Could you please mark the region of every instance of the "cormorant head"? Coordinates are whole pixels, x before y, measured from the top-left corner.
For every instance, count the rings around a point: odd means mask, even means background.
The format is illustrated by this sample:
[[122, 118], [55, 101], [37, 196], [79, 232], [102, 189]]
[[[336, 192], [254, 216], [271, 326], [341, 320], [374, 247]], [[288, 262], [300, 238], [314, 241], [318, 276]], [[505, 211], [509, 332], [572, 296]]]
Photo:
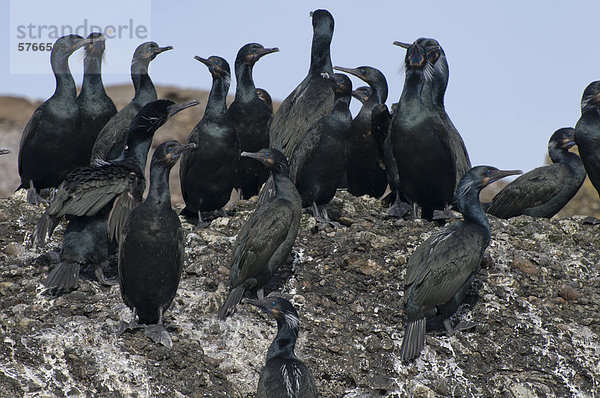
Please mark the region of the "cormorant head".
[[333, 83], [332, 86], [336, 98], [343, 97], [350, 97], [352, 93], [352, 83], [349, 77], [340, 73], [336, 73], [328, 77], [331, 82]]
[[265, 90], [261, 88], [256, 88], [256, 93], [258, 97], [266, 103], [271, 110], [273, 110], [273, 104], [272, 99], [268, 92]]
[[279, 51], [279, 48], [264, 48], [261, 44], [255, 43], [250, 43], [243, 46], [238, 52], [236, 58], [235, 65], [246, 63], [252, 67], [259, 59], [265, 55]]
[[196, 144], [192, 143], [184, 145], [180, 145], [176, 140], [172, 140], [163, 143], [158, 146], [154, 152], [152, 159], [152, 164], [158, 164], [163, 165], [169, 168], [173, 167], [177, 161], [184, 152], [192, 150], [196, 148]]
[[405, 60], [405, 65], [407, 69], [415, 68], [424, 69], [424, 73], [427, 80], [431, 81], [436, 79], [443, 83], [447, 84], [449, 71], [444, 51], [440, 45], [435, 39], [425, 38], [419, 38], [412, 44], [395, 41], [393, 44], [401, 47], [407, 49]]
[[144, 139], [148, 135], [152, 136], [156, 130], [160, 127], [171, 117], [180, 111], [189, 107], [200, 104], [198, 101], [193, 101], [186, 103], [177, 104], [168, 99], [160, 99], [151, 102], [144, 106], [136, 115], [132, 121], [130, 129], [130, 135], [135, 131], [135, 135], [142, 135]]
[[309, 12], [312, 19], [313, 31], [314, 38], [315, 37], [327, 39], [330, 43], [334, 30], [334, 20], [332, 15], [329, 11], [322, 9], [317, 10]]
[[288, 300], [281, 297], [266, 297], [262, 300], [245, 299], [244, 302], [251, 304], [258, 307], [265, 312], [272, 318], [276, 320], [280, 326], [286, 325], [291, 329], [297, 331], [299, 327], [299, 321], [298, 314], [295, 308]]
[[97, 32], [93, 32], [86, 37], [92, 41], [85, 46], [85, 50], [86, 56], [98, 57], [102, 56], [105, 50], [105, 45], [106, 37], [101, 33]]
[[523, 172], [519, 170], [500, 170], [491, 166], [477, 166], [470, 169], [461, 179], [456, 191], [456, 199], [460, 202], [461, 198], [465, 196], [469, 192], [475, 191], [478, 195], [481, 190], [489, 184], [507, 176], [521, 174]]
[[280, 172], [288, 169], [289, 165], [286, 156], [277, 149], [268, 149], [266, 148], [254, 153], [248, 152], [242, 152], [241, 156], [255, 159], [262, 163], [268, 168], [275, 172]]
[[548, 147], [550, 152], [554, 148], [566, 150], [570, 149], [572, 146], [576, 145], [575, 140], [575, 131], [572, 127], [558, 129], [554, 132], [549, 141]]
[[160, 47], [157, 43], [153, 42], [145, 42], [138, 46], [135, 51], [133, 57], [132, 61], [132, 65], [139, 63], [143, 63], [148, 65], [150, 61], [154, 60], [158, 54], [173, 49], [173, 46]]
[[211, 56], [207, 59], [197, 56], [193, 58], [201, 62], [207, 66], [210, 72], [214, 79], [220, 79], [226, 81], [227, 84], [229, 84], [231, 80], [230, 69], [228, 62], [223, 58], [216, 56]]
[[52, 48], [51, 53], [51, 58], [58, 56], [64, 57], [68, 57], [74, 52], [80, 48], [87, 45], [92, 42], [91, 38], [84, 39], [83, 37], [73, 34], [63, 36], [56, 40]]
[[368, 86], [362, 86], [352, 91], [352, 96], [358, 100], [362, 103], [364, 103], [368, 100], [372, 93], [372, 89]]
[[582, 113], [589, 109], [599, 108], [600, 104], [600, 81], [594, 81], [588, 85], [584, 91], [581, 102], [581, 107]]

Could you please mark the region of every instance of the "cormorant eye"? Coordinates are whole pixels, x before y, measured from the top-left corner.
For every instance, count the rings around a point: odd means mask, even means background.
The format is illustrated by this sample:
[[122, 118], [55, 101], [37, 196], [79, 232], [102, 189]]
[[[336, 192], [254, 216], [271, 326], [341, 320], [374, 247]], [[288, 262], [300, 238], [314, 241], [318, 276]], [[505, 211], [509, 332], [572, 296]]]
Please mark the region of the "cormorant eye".
[[274, 301], [272, 301], [271, 304], [272, 307], [275, 307], [276, 306], [276, 302]]
[[488, 169], [486, 172], [486, 175], [489, 175], [487, 176], [491, 175], [491, 170]]
[[218, 65], [219, 65], [219, 61], [217, 60], [215, 60], [215, 64]]
[[255, 53], [256, 52], [256, 48], [252, 48], [251, 51], [253, 53]]
[[266, 157], [269, 157], [270, 155], [269, 151], [268, 153], [267, 151], [265, 154]]

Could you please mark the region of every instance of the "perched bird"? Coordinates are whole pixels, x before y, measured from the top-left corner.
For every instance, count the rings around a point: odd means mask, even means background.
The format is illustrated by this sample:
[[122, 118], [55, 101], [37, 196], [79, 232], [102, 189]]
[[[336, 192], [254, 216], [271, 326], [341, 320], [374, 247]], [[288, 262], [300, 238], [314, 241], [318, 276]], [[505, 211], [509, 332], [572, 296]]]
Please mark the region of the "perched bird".
[[370, 85], [371, 93], [352, 122], [352, 139], [349, 149], [346, 170], [346, 175], [348, 192], [355, 196], [368, 195], [379, 199], [384, 193], [388, 184], [387, 178], [382, 156], [371, 130], [371, 116], [373, 108], [387, 100], [388, 90], [386, 78], [378, 69], [368, 66], [361, 66], [354, 68], [349, 68], [336, 66], [334, 69], [354, 75]]
[[77, 35], [68, 35], [60, 38], [53, 45], [50, 56], [52, 69], [56, 79], [56, 88], [54, 94], [37, 108], [25, 127], [21, 138], [18, 157], [18, 168], [21, 179], [21, 183], [18, 189], [27, 189], [27, 199], [29, 203], [39, 204], [41, 199], [39, 195], [40, 189], [57, 187], [68, 172], [74, 169], [88, 164], [88, 159], [83, 159], [81, 146], [78, 139], [81, 129], [81, 121], [80, 112], [76, 102], [76, 86], [70, 71], [68, 62], [69, 58], [76, 50], [91, 43], [92, 39], [85, 39]]
[[589, 84], [584, 91], [581, 102], [581, 108], [582, 114], [575, 127], [575, 139], [583, 164], [592, 184], [600, 195], [600, 81], [596, 81]]
[[118, 332], [119, 336], [127, 329], [140, 327], [135, 319], [137, 314], [140, 324], [144, 325], [146, 335], [156, 342], [172, 348], [172, 340], [163, 325], [164, 314], [174, 299], [180, 280], [184, 257], [184, 233], [177, 213], [172, 209], [169, 185], [169, 172], [184, 151], [195, 148], [195, 144], [180, 145], [175, 141], [167, 141], [157, 147], [152, 158], [150, 170], [150, 185], [148, 195], [142, 204], [132, 210], [124, 226], [122, 239], [119, 245], [119, 282], [122, 298], [126, 305], [134, 311], [133, 321], [129, 323], [121, 321]]
[[[259, 43], [250, 43], [243, 46], [238, 52], [235, 62], [235, 72], [237, 84], [235, 98], [228, 110], [228, 115], [234, 126], [239, 137], [241, 151], [254, 152], [269, 146], [269, 130], [273, 115], [272, 105], [260, 98], [252, 77], [252, 69], [256, 62], [265, 55], [278, 52], [278, 48], [265, 48]], [[268, 171], [258, 163], [250, 159], [242, 158], [239, 162], [235, 187], [241, 190], [241, 197], [247, 199], [258, 194], [260, 188], [268, 176]]]
[[404, 360], [410, 360], [416, 358], [423, 348], [426, 329], [426, 320], [440, 316], [448, 334], [474, 326], [462, 321], [453, 329], [449, 318], [463, 302], [466, 292], [479, 268], [484, 252], [490, 241], [490, 230], [488, 221], [479, 201], [479, 192], [486, 186], [492, 182], [509, 175], [519, 174], [521, 171], [502, 171], [490, 166], [477, 166], [468, 171], [460, 181], [456, 194], [457, 207], [463, 216], [463, 221], [458, 221], [435, 232], [414, 251], [407, 264], [403, 299], [408, 322], [399, 356]]
[[150, 62], [155, 59], [158, 54], [172, 49], [172, 46], [160, 47], [154, 42], [147, 42], [138, 46], [133, 55], [131, 66], [131, 76], [135, 92], [134, 97], [131, 102], [122, 109], [107, 122], [98, 135], [92, 149], [91, 159], [87, 160], [91, 163], [98, 159], [107, 161], [116, 159], [121, 155], [125, 147], [128, 132], [132, 121], [138, 112], [148, 103], [157, 99], [157, 95], [156, 90], [148, 74], [148, 70]]
[[280, 297], [267, 297], [262, 300], [244, 300], [248, 303], [258, 307], [277, 321], [278, 332], [267, 353], [265, 365], [261, 371], [257, 389], [256, 398], [286, 398], [290, 397], [305, 398], [313, 398], [318, 396], [315, 380], [309, 368], [295, 356], [294, 350], [299, 331], [299, 320], [297, 311], [289, 301]]
[[561, 128], [551, 136], [548, 146], [548, 152], [553, 164], [537, 168], [517, 178], [496, 194], [486, 211], [490, 214], [502, 218], [509, 218], [521, 215], [550, 218], [561, 210], [577, 192], [585, 180], [586, 174], [582, 161], [577, 154], [569, 152], [569, 148], [575, 145], [575, 130], [571, 128]]
[[286, 157], [280, 151], [273, 149], [263, 149], [258, 152], [252, 153], [244, 152], [240, 155], [258, 160], [270, 170], [273, 177], [275, 189], [275, 195], [265, 202], [260, 204], [238, 233], [232, 252], [230, 282], [230, 293], [218, 312], [218, 317], [223, 320], [232, 313], [235, 307], [241, 300], [245, 292], [251, 290], [256, 290], [258, 299], [263, 299], [263, 287], [271, 278], [273, 274], [289, 255], [298, 232], [302, 209], [301, 199], [293, 183], [289, 178], [289, 167]]
[[369, 99], [373, 92], [373, 90], [368, 86], [362, 86], [358, 88], [354, 90], [353, 89], [352, 96], [356, 99], [363, 104]]
[[260, 88], [256, 88], [256, 93], [259, 99], [260, 99], [266, 103], [269, 108], [273, 111], [273, 102], [271, 97], [269, 93], [264, 89]]
[[335, 94], [335, 104], [331, 113], [324, 117], [308, 130], [291, 155], [290, 170], [290, 178], [295, 184], [302, 199], [302, 207], [312, 206], [314, 216], [319, 222], [330, 223], [327, 213], [324, 207], [333, 197], [344, 174], [351, 135], [352, 116], [349, 107], [352, 91], [352, 83], [346, 75], [337, 73], [330, 77], [326, 77], [331, 81], [332, 88]]
[[186, 205], [181, 214], [192, 218], [199, 217], [198, 228], [204, 227], [207, 223], [203, 221], [201, 212], [220, 210], [224, 212], [223, 208], [229, 199], [236, 179], [236, 174], [240, 153], [240, 143], [231, 116], [227, 111], [226, 99], [230, 84], [230, 68], [226, 60], [220, 57], [212, 56], [207, 59], [196, 56], [195, 59], [205, 64], [208, 68], [212, 76], [213, 82], [203, 118], [193, 129], [188, 138], [188, 143], [193, 143], [197, 145], [197, 150], [182, 154], [179, 173], [182, 195]]
[[443, 105], [443, 98], [447, 83], [448, 67], [443, 50], [436, 40], [420, 38], [411, 45], [398, 42], [393, 43], [407, 49], [405, 60], [406, 78], [397, 111], [393, 113], [389, 132], [394, 156], [396, 160], [402, 192], [410, 202], [421, 207], [423, 218], [431, 220], [435, 209], [446, 209], [453, 199], [455, 190], [461, 178], [470, 168], [470, 161], [463, 140], [445, 112]]
[[80, 93], [76, 101], [80, 111], [81, 117], [81, 132], [77, 139], [80, 141], [82, 156], [88, 163], [90, 158], [92, 149], [98, 135], [107, 122], [117, 113], [116, 107], [111, 99], [106, 93], [102, 82], [101, 69], [105, 47], [105, 38], [103, 34], [99, 33], [92, 33], [87, 37], [93, 41], [85, 46], [84, 71], [83, 81]]
[[[198, 104], [197, 101], [178, 105], [169, 100], [157, 100], [146, 105], [134, 118], [127, 139], [127, 148], [117, 160], [79, 168], [70, 173], [60, 185], [54, 198], [36, 225], [33, 237], [36, 245], [43, 245], [46, 235], [50, 236], [58, 223], [63, 216], [93, 216], [103, 211], [109, 212], [107, 232], [111, 241], [114, 235], [119, 242], [123, 225], [131, 210], [140, 203], [145, 186], [144, 172], [148, 153], [155, 131], [172, 116], [183, 109]], [[66, 234], [74, 240], [62, 244], [74, 247], [70, 251], [74, 257], [65, 258], [49, 274], [46, 286], [61, 291], [67, 291], [77, 287], [80, 266], [93, 260], [98, 274], [102, 256], [93, 254], [107, 250], [108, 240], [97, 238], [103, 234], [94, 222], [89, 224], [90, 231], [77, 234]]]

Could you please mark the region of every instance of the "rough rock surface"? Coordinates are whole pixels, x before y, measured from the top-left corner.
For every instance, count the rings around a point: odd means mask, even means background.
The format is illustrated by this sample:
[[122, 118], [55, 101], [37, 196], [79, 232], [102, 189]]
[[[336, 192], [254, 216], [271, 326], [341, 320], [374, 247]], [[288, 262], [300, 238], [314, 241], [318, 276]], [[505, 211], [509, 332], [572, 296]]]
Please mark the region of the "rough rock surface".
[[[600, 243], [599, 226], [582, 225], [580, 217], [543, 220], [523, 216], [508, 221], [491, 218], [492, 238], [487, 257], [465, 304], [456, 316], [477, 321], [476, 329], [450, 337], [437, 333], [427, 334], [425, 350], [418, 360], [407, 364], [397, 359], [403, 333], [401, 300], [406, 261], [416, 247], [439, 227], [435, 223], [386, 219], [379, 201], [338, 193], [329, 212], [349, 227], [319, 230], [310, 216], [304, 215], [292, 259], [282, 266], [274, 287], [295, 302], [300, 314], [301, 329], [296, 351], [314, 373], [322, 397], [432, 397], [443, 396], [504, 397], [594, 397], [600, 392]], [[192, 225], [185, 223], [187, 238], [185, 270], [177, 296], [166, 317], [174, 342], [172, 351], [155, 344], [139, 332], [115, 336], [118, 321], [132, 316], [121, 300], [118, 286], [104, 287], [85, 279], [78, 290], [57, 298], [44, 293], [43, 281], [59, 249], [63, 226], [59, 226], [50, 244], [44, 249], [34, 249], [28, 239], [42, 209], [25, 203], [22, 193], [0, 201], [0, 397], [93, 396], [252, 397], [266, 353], [277, 327], [253, 306], [241, 305], [233, 316], [220, 323], [215, 312], [227, 293], [229, 254], [237, 232], [256, 204], [243, 200], [229, 218], [216, 218], [208, 229], [192, 232]]]

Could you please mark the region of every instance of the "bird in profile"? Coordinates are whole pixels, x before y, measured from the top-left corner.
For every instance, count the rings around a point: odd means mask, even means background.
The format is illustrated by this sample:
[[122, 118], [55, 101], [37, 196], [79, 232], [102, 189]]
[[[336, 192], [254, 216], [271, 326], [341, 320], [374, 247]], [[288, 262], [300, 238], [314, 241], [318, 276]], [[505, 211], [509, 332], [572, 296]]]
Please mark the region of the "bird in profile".
[[537, 168], [515, 179], [496, 194], [491, 203], [487, 204], [487, 213], [505, 219], [521, 215], [550, 218], [561, 210], [577, 192], [585, 180], [586, 174], [582, 161], [577, 154], [569, 152], [569, 149], [575, 145], [575, 130], [571, 128], [562, 128], [553, 133], [548, 143], [548, 152], [553, 164]]
[[36, 109], [24, 129], [21, 138], [18, 157], [18, 167], [21, 183], [17, 189], [27, 189], [27, 202], [35, 204], [42, 202], [38, 192], [42, 189], [58, 187], [65, 175], [75, 168], [88, 164], [88, 160], [83, 161], [81, 156], [82, 152], [78, 138], [81, 130], [81, 120], [80, 111], [76, 101], [76, 86], [69, 67], [69, 57], [78, 49], [92, 42], [91, 38], [85, 39], [77, 35], [68, 35], [59, 38], [53, 45], [50, 57], [52, 69], [56, 80], [56, 88], [54, 94]]
[[464, 142], [445, 111], [443, 101], [448, 79], [448, 67], [443, 49], [435, 39], [420, 38], [411, 45], [399, 42], [393, 43], [407, 49], [405, 58], [406, 78], [397, 111], [393, 113], [389, 133], [395, 159], [397, 164], [399, 179], [403, 195], [412, 203], [421, 207], [421, 216], [428, 220], [433, 219], [434, 210], [446, 210], [453, 200], [454, 194], [461, 177], [470, 169], [470, 162]]
[[122, 298], [126, 305], [133, 310], [133, 320], [129, 324], [121, 320], [117, 334], [121, 334], [127, 329], [144, 328], [146, 335], [156, 342], [172, 348], [172, 341], [163, 324], [165, 311], [169, 308], [175, 296], [180, 281], [184, 258], [184, 233], [177, 213], [172, 209], [169, 185], [169, 173], [183, 152], [195, 149], [195, 144], [179, 145], [177, 141], [167, 141], [156, 148], [151, 161], [149, 191], [145, 200], [131, 212], [124, 226], [121, 240], [119, 244], [119, 282]]
[[325, 206], [334, 196], [346, 169], [347, 154], [351, 139], [352, 116], [349, 109], [352, 91], [352, 82], [345, 74], [337, 73], [331, 76], [324, 75], [331, 83], [331, 87], [335, 95], [335, 103], [332, 112], [324, 117], [308, 130], [291, 155], [290, 178], [295, 184], [302, 199], [302, 207], [312, 206], [313, 215], [318, 222], [329, 224], [333, 226], [338, 226], [329, 220]]
[[122, 109], [107, 122], [100, 132], [93, 146], [91, 157], [88, 161], [92, 163], [98, 159], [106, 161], [110, 160], [114, 160], [120, 156], [125, 148], [127, 136], [132, 120], [145, 105], [157, 99], [157, 94], [153, 82], [148, 74], [148, 70], [150, 62], [155, 59], [157, 55], [174, 48], [170, 46], [160, 47], [156, 42], [145, 42], [137, 47], [134, 52], [131, 64], [131, 76], [135, 92], [134, 97], [131, 102]]
[[353, 89], [352, 96], [356, 99], [363, 104], [369, 99], [372, 94], [373, 90], [368, 86], [361, 86], [354, 90]]
[[582, 114], [575, 127], [575, 139], [581, 159], [592, 184], [600, 195], [600, 81], [594, 81], [588, 85], [584, 91], [581, 102], [581, 110]]
[[263, 288], [278, 268], [287, 258], [290, 253], [299, 229], [302, 207], [301, 199], [293, 183], [289, 178], [289, 167], [286, 157], [280, 151], [273, 149], [263, 149], [255, 153], [242, 152], [241, 156], [255, 159], [260, 162], [271, 171], [274, 180], [275, 194], [265, 202], [259, 205], [238, 233], [233, 249], [231, 258], [230, 289], [229, 295], [218, 311], [218, 317], [223, 320], [232, 313], [235, 307], [241, 300], [246, 291], [256, 291], [256, 295], [260, 299], [264, 298]]
[[240, 153], [240, 143], [231, 115], [227, 112], [226, 99], [230, 84], [230, 68], [226, 60], [217, 56], [212, 56], [206, 59], [197, 56], [194, 58], [207, 66], [212, 76], [213, 82], [203, 118], [193, 129], [190, 134], [187, 142], [196, 144], [197, 150], [182, 155], [179, 172], [182, 195], [186, 205], [181, 214], [187, 217], [198, 218], [198, 229], [206, 226], [210, 223], [203, 220], [201, 212], [220, 210], [225, 213], [223, 208], [230, 198], [236, 179], [236, 174]]
[[426, 329], [426, 321], [436, 317], [441, 319], [448, 334], [451, 335], [456, 331], [467, 329], [475, 325], [462, 322], [452, 328], [450, 319], [464, 300], [466, 292], [479, 269], [484, 252], [490, 241], [491, 234], [488, 220], [479, 200], [479, 192], [492, 182], [507, 176], [522, 173], [518, 171], [502, 171], [490, 166], [477, 166], [468, 171], [461, 179], [456, 194], [458, 209], [463, 214], [463, 219], [435, 232], [415, 250], [408, 262], [405, 276], [403, 300], [408, 321], [399, 356], [407, 361], [418, 357], [423, 348]]
[[[79, 168], [69, 173], [59, 187], [55, 196], [38, 222], [33, 233], [34, 242], [39, 246], [43, 245], [47, 236], [51, 236], [54, 229], [63, 216], [93, 216], [102, 211], [109, 212], [108, 223], [104, 223], [109, 241], [115, 237], [119, 242], [123, 225], [131, 210], [141, 202], [145, 186], [144, 172], [148, 153], [155, 131], [171, 117], [185, 108], [196, 105], [197, 101], [177, 105], [171, 100], [156, 100], [143, 107], [133, 120], [127, 139], [127, 147], [122, 156], [116, 160]], [[71, 258], [66, 258], [50, 272], [46, 283], [47, 288], [66, 291], [76, 288], [81, 264]], [[107, 241], [95, 239], [98, 225], [94, 224], [90, 232], [81, 234], [67, 234], [72, 240], [66, 244], [75, 248], [71, 250], [84, 262], [89, 254], [100, 250], [106, 250]], [[95, 263], [97, 274], [101, 273], [100, 264]]]
[[371, 89], [371, 94], [363, 104], [359, 112], [352, 121], [352, 138], [348, 153], [346, 176], [348, 192], [355, 196], [368, 195], [379, 199], [384, 193], [388, 184], [387, 178], [382, 156], [371, 130], [371, 121], [372, 111], [375, 106], [385, 103], [388, 93], [388, 88], [386, 79], [382, 72], [375, 68], [368, 66], [361, 66], [354, 68], [335, 66], [334, 69], [356, 76], [368, 84]]
[[[235, 62], [235, 72], [237, 84], [235, 98], [228, 110], [228, 116], [232, 120], [240, 141], [241, 151], [254, 152], [269, 146], [269, 130], [273, 115], [272, 101], [264, 89], [261, 93], [256, 89], [252, 75], [253, 68], [257, 61], [266, 55], [278, 52], [278, 48], [265, 48], [259, 43], [250, 43], [243, 46], [238, 52]], [[268, 176], [268, 171], [254, 160], [242, 158], [239, 162], [235, 187], [241, 191], [241, 197], [247, 199], [258, 194], [260, 188]], [[259, 95], [264, 95], [268, 96], [268, 100], [261, 99]]]
[[267, 297], [261, 300], [246, 299], [245, 302], [258, 307], [270, 317], [277, 321], [278, 331], [276, 336], [268, 350], [265, 365], [261, 371], [256, 394], [256, 398], [286, 398], [290, 397], [303, 398], [314, 398], [318, 396], [315, 380], [309, 368], [295, 355], [294, 350], [299, 331], [299, 320], [297, 311], [289, 301], [280, 297]]

